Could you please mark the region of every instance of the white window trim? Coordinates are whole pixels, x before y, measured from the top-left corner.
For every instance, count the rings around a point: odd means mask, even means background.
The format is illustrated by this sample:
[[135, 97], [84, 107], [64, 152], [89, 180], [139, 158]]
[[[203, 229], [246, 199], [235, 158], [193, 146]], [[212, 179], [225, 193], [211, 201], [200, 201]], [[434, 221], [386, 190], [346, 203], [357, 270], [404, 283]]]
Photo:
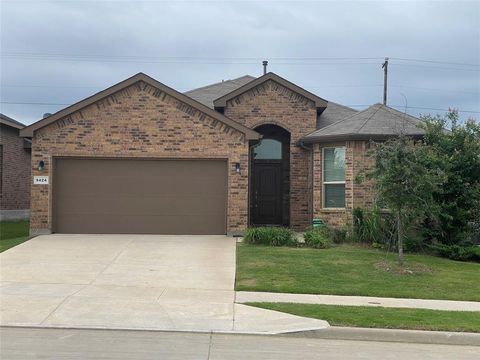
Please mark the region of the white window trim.
[[[325, 205], [326, 201], [325, 196], [325, 185], [334, 184], [346, 184], [346, 181], [332, 181], [326, 182], [324, 179], [324, 174], [325, 170], [324, 165], [325, 157], [324, 155], [325, 149], [336, 149], [341, 148], [345, 149], [345, 157], [346, 155], [346, 147], [344, 146], [333, 146], [331, 147], [322, 147], [322, 159], [321, 163], [322, 179], [322, 210], [344, 210], [347, 208], [345, 207], [326, 207]], [[345, 195], [345, 205], [346, 203], [346, 193]]]

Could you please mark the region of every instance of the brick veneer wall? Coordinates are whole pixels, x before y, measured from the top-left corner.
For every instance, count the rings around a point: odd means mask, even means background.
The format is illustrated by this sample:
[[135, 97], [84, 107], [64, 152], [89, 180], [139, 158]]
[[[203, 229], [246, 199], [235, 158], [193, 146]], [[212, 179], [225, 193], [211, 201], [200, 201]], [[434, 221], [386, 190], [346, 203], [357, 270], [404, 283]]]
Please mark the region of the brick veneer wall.
[[[147, 84], [140, 82], [36, 131], [33, 139], [32, 150], [32, 175], [49, 175], [52, 180], [52, 157], [59, 156], [157, 158], [200, 158], [204, 159], [225, 158], [229, 160], [228, 169], [228, 189], [227, 232], [235, 232], [243, 230], [247, 225], [248, 209], [248, 143], [242, 133], [218, 121]], [[52, 225], [52, 184], [47, 185], [32, 185], [31, 222], [31, 234], [50, 233]], [[36, 166], [41, 159], [45, 162], [44, 172], [39, 172]], [[235, 162], [241, 163], [241, 174], [235, 172]]]
[[286, 88], [271, 79], [228, 101], [224, 110], [226, 116], [248, 127], [253, 128], [263, 124], [274, 124], [280, 126], [289, 131], [291, 135], [290, 152], [290, 226], [297, 230], [303, 230], [311, 224], [312, 205], [311, 200], [311, 179], [312, 157], [310, 152], [296, 146], [297, 141], [307, 134], [315, 130], [317, 115], [314, 102]]
[[0, 210], [28, 210], [30, 205], [30, 149], [24, 149], [24, 139], [19, 136], [19, 130], [2, 124], [0, 127], [0, 142], [2, 153], [2, 164], [0, 172], [1, 180]]
[[[352, 218], [352, 210], [357, 207], [365, 208], [373, 205], [375, 197], [375, 193], [372, 181], [364, 177], [373, 164], [373, 160], [368, 154], [369, 146], [369, 142], [365, 141], [347, 141], [334, 143], [316, 144], [313, 145], [313, 159], [314, 163], [313, 180], [313, 199], [314, 217], [322, 219], [329, 225], [333, 227], [339, 227], [351, 224]], [[333, 147], [339, 146], [344, 146], [346, 150], [345, 169], [345, 209], [323, 209], [323, 194], [322, 173], [323, 169], [322, 148]]]

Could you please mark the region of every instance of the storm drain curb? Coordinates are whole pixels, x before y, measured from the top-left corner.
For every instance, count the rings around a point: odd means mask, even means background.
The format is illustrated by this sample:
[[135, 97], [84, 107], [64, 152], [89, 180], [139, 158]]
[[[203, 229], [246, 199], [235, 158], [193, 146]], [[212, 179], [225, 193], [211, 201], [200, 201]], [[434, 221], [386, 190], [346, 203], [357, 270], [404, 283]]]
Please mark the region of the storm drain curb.
[[431, 331], [409, 330], [379, 329], [366, 328], [336, 327], [332, 327], [324, 329], [294, 332], [282, 335], [283, 336], [304, 337], [325, 339], [368, 341], [401, 342], [410, 343], [435, 344], [453, 345], [476, 346], [480, 346], [480, 333]]

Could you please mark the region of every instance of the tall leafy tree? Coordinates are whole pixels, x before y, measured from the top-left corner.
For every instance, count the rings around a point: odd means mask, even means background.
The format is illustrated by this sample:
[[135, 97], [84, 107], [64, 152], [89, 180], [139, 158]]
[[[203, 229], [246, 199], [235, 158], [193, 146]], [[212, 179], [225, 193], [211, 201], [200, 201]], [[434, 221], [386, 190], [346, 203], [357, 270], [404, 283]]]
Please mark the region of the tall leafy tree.
[[471, 237], [473, 231], [478, 231], [480, 208], [480, 125], [473, 120], [469, 120], [465, 123], [460, 123], [458, 119], [458, 112], [451, 111], [445, 116], [424, 116], [426, 134], [424, 140], [426, 145], [432, 149], [436, 160], [436, 165], [441, 167], [446, 176], [444, 184], [434, 192], [434, 199], [441, 209], [437, 221], [430, 221], [429, 233], [431, 237], [446, 244], [458, 244]]

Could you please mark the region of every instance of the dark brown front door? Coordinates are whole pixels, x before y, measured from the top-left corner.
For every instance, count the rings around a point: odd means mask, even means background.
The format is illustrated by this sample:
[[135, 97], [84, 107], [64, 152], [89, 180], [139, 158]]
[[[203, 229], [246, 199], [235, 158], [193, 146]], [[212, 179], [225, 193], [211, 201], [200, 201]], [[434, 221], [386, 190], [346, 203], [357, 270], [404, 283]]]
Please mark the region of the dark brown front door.
[[282, 224], [282, 175], [282, 165], [280, 161], [257, 161], [254, 161], [253, 171], [252, 218], [252, 225], [278, 225]]
[[226, 234], [227, 176], [227, 162], [220, 160], [148, 160], [126, 159], [56, 159], [54, 166], [53, 197], [53, 223], [55, 232], [66, 233], [112, 233], [157, 234]]

